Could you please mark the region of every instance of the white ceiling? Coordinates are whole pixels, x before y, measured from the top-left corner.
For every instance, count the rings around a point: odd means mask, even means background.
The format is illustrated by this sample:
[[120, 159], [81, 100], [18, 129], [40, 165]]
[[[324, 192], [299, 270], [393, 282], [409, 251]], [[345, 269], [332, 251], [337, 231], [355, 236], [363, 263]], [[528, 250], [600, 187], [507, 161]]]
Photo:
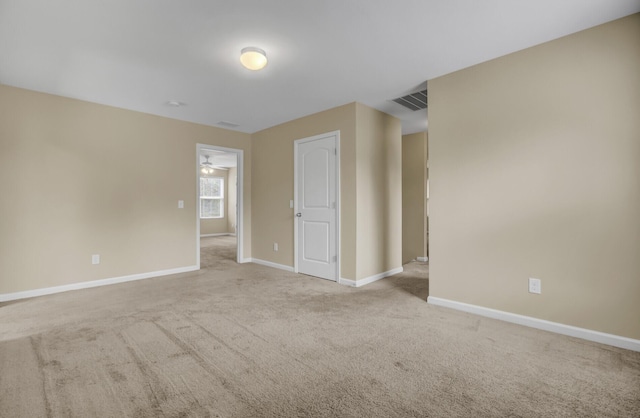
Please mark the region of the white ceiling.
[[[403, 133], [426, 130], [426, 111], [411, 112], [389, 100], [424, 88], [426, 80], [640, 11], [640, 0], [277, 0], [106, 0], [0, 0], [0, 83], [215, 126], [221, 121], [238, 124], [237, 130], [250, 133], [355, 100], [403, 119]], [[270, 62], [264, 70], [255, 73], [241, 67], [238, 54], [244, 46], [258, 46], [266, 51]], [[187, 103], [183, 108], [166, 106], [170, 100]]]

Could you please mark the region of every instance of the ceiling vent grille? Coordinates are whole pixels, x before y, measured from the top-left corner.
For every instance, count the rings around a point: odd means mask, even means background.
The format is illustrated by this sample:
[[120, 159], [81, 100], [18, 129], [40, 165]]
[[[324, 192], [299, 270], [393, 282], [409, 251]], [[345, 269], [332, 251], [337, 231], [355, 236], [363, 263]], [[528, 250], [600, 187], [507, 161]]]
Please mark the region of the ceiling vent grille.
[[395, 102], [413, 111], [415, 111], [427, 108], [427, 90], [425, 90], [413, 93], [393, 100]]
[[224, 121], [220, 121], [216, 123], [219, 127], [220, 126], [231, 129], [239, 127], [241, 125], [232, 122]]

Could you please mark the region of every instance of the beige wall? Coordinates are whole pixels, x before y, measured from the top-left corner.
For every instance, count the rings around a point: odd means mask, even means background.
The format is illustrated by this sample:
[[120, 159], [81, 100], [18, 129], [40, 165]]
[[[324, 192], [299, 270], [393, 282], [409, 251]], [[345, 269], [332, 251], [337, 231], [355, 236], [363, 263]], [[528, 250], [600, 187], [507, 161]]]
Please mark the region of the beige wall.
[[[640, 339], [640, 101], [640, 14], [635, 15], [429, 81], [430, 224], [430, 295], [632, 338]], [[527, 293], [528, 277], [542, 279], [542, 295]]]
[[356, 224], [357, 232], [356, 245], [357, 269], [356, 280], [362, 279], [398, 268], [402, 266], [402, 161], [401, 124], [399, 119], [361, 104], [356, 104], [356, 201], [357, 213]]
[[[251, 159], [249, 135], [0, 85], [0, 294], [191, 266], [196, 264], [196, 142], [242, 149], [245, 153], [244, 256], [251, 257]], [[100, 265], [91, 265], [91, 254], [101, 254]], [[185, 200], [185, 209], [178, 209], [178, 200]]]
[[213, 174], [209, 175], [201, 175], [204, 177], [222, 177], [224, 180], [224, 208], [223, 217], [219, 218], [210, 218], [200, 219], [200, 235], [218, 234], [229, 233], [229, 205], [230, 201], [229, 196], [229, 171], [225, 170], [215, 170]]
[[[252, 149], [255, 156], [252, 168], [254, 183], [252, 200], [254, 205], [253, 230], [253, 257], [259, 259], [289, 266], [294, 264], [293, 210], [288, 206], [293, 197], [293, 144], [295, 140], [333, 131], [340, 130], [341, 222], [341, 278], [356, 280], [401, 267], [401, 127], [398, 119], [360, 104], [352, 103], [277, 126], [252, 135]], [[279, 252], [273, 252], [273, 242], [279, 243]]]
[[427, 248], [426, 244], [427, 230], [426, 208], [427, 154], [427, 132], [421, 132], [402, 136], [402, 262], [406, 263], [421, 257], [427, 257]]
[[[355, 245], [356, 233], [355, 210], [355, 124], [356, 103], [352, 103], [302, 118], [252, 134], [252, 151], [256, 157], [252, 162], [252, 172], [254, 180], [252, 200], [255, 209], [253, 219], [253, 257], [259, 259], [289, 266], [294, 266], [293, 210], [288, 206], [293, 199], [293, 187], [294, 167], [293, 145], [295, 140], [338, 130], [340, 131], [341, 173], [341, 277], [355, 279]], [[278, 242], [279, 252], [273, 252], [273, 242]]]

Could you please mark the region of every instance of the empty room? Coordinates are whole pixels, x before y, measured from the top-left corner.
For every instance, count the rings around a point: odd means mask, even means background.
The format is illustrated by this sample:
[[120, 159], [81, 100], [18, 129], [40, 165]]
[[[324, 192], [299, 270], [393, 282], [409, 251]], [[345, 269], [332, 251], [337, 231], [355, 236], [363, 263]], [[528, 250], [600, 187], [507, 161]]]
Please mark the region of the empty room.
[[640, 417], [640, 4], [639, 0], [351, 1], [96, 1], [0, 0], [0, 417]]

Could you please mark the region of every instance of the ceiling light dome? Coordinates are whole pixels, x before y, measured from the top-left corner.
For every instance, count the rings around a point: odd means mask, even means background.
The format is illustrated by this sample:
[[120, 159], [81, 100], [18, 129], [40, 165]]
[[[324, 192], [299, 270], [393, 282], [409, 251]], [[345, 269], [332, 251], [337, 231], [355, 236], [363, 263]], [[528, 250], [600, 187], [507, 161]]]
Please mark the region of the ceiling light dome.
[[241, 50], [240, 60], [243, 66], [250, 70], [256, 71], [264, 68], [267, 64], [267, 59], [265, 51], [259, 48], [255, 47], [246, 47]]

